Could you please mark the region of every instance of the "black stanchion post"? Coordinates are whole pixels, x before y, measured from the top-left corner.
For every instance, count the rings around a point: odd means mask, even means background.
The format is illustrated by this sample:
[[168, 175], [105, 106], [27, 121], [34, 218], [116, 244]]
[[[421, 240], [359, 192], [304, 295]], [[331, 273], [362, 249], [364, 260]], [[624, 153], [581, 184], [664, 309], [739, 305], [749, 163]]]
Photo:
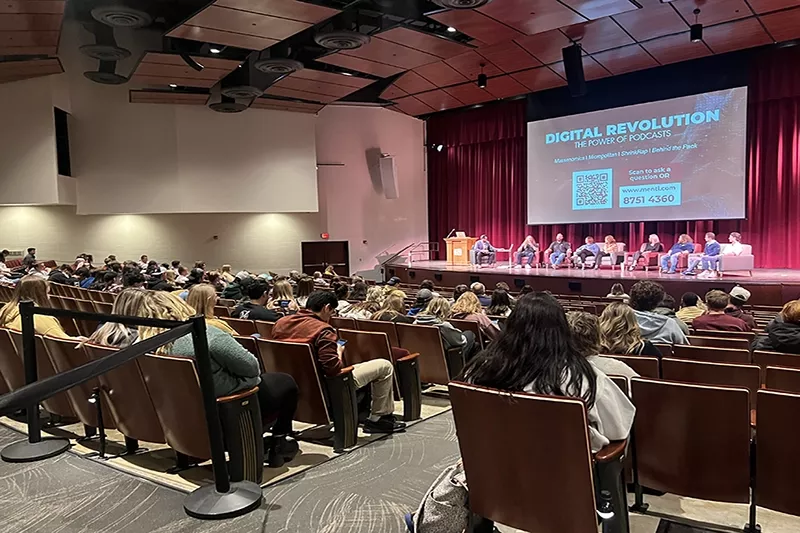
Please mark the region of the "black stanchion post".
[[256, 483], [249, 481], [230, 482], [225, 455], [222, 427], [218, 412], [206, 332], [205, 318], [200, 315], [192, 319], [193, 324], [192, 335], [198, 374], [203, 401], [206, 420], [208, 428], [215, 484], [198, 488], [187, 496], [184, 505], [186, 513], [190, 516], [203, 519], [219, 519], [236, 517], [247, 513], [260, 506], [262, 495], [261, 487]]
[[[26, 407], [26, 413], [28, 429], [28, 440], [14, 443], [4, 448], [0, 453], [0, 457], [7, 462], [30, 462], [48, 458], [58, 455], [69, 449], [70, 445], [68, 439], [58, 438], [42, 438], [38, 403], [34, 403]], [[24, 301], [19, 304], [23, 341], [23, 357], [26, 385], [32, 384], [38, 380], [34, 323], [34, 304], [30, 301]]]

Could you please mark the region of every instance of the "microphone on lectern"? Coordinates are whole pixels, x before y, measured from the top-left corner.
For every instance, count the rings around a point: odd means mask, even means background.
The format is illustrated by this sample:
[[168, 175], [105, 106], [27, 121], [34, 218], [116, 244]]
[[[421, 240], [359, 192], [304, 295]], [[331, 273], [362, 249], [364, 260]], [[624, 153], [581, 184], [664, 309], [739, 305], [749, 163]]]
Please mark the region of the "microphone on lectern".
[[445, 238], [450, 238], [452, 234], [456, 231], [456, 228], [453, 228], [448, 234]]

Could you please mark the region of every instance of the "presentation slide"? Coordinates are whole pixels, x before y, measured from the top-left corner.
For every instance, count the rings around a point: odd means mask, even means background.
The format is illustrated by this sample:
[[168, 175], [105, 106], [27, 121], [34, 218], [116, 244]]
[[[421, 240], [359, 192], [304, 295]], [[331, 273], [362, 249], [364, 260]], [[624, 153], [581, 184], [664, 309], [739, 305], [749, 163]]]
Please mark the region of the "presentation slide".
[[746, 136], [747, 87], [726, 90], [528, 123], [528, 225], [544, 224], [688, 220], [737, 219], [745, 217]]

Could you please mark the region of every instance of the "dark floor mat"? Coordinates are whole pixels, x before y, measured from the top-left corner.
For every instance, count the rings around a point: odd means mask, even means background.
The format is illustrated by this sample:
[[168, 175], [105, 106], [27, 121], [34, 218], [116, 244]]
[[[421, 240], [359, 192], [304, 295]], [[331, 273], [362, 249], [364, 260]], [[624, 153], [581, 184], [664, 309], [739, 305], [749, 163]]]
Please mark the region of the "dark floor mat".
[[655, 533], [720, 533], [720, 530], [709, 529], [701, 527], [697, 527], [681, 523], [666, 519], [661, 519], [658, 527]]

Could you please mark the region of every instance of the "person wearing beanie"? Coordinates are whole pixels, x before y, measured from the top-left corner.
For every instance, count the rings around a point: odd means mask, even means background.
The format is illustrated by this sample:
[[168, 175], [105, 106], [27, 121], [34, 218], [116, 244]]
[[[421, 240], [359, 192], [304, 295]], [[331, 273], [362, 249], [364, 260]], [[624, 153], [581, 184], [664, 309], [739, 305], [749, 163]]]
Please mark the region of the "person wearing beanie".
[[730, 299], [729, 304], [725, 310], [726, 314], [740, 319], [747, 323], [751, 330], [756, 327], [756, 323], [754, 317], [749, 313], [744, 312], [742, 308], [749, 300], [751, 293], [746, 289], [737, 285], [729, 293]]

